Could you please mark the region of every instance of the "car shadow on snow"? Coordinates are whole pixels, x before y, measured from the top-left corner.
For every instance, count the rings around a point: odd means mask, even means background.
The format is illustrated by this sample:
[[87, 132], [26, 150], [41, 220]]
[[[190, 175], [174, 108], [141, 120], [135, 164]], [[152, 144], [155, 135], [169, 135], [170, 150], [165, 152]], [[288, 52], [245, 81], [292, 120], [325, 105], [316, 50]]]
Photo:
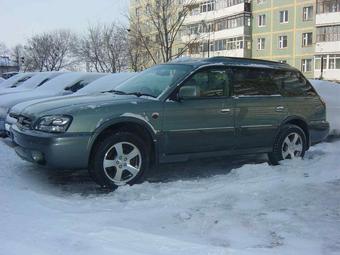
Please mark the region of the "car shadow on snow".
[[[268, 158], [264, 155], [250, 155], [246, 156], [223, 157], [195, 160], [191, 160], [187, 162], [174, 163], [170, 164], [163, 164], [152, 169], [146, 181], [153, 183], [161, 183], [172, 182], [182, 180], [190, 180], [204, 178], [208, 178], [212, 176], [227, 174], [233, 169], [238, 168], [246, 164], [256, 164], [266, 162]], [[76, 194], [86, 195], [106, 193], [110, 191], [101, 188], [94, 183], [86, 170], [76, 171], [69, 170], [65, 171], [58, 171], [50, 169], [42, 169], [43, 174], [48, 180], [50, 185], [58, 186], [64, 192]]]

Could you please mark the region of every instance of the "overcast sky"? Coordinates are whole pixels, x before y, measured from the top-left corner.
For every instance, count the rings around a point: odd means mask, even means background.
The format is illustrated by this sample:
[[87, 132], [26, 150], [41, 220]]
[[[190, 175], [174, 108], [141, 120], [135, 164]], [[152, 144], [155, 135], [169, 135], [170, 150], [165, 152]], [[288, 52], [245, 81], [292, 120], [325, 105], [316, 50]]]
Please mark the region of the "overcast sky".
[[16, 44], [20, 43], [24, 43], [27, 38], [36, 33], [57, 29], [70, 29], [76, 32], [84, 30], [90, 24], [101, 22], [106, 23], [116, 21], [127, 22], [125, 16], [127, 12], [129, 0], [0, 0], [0, 42], [5, 43], [8, 47], [12, 47]]

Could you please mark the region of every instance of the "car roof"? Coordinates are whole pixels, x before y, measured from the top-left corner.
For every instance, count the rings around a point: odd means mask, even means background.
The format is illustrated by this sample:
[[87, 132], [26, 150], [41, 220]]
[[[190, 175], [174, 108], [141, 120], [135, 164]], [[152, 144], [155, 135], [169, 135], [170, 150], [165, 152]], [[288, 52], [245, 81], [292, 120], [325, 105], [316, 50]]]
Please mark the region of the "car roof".
[[169, 62], [168, 64], [182, 64], [191, 65], [197, 68], [201, 66], [212, 65], [222, 65], [231, 66], [254, 67], [263, 68], [278, 69], [287, 69], [296, 71], [297, 69], [289, 65], [289, 64], [259, 59], [242, 58], [234, 57], [222, 57], [200, 58], [194, 58], [182, 57]]

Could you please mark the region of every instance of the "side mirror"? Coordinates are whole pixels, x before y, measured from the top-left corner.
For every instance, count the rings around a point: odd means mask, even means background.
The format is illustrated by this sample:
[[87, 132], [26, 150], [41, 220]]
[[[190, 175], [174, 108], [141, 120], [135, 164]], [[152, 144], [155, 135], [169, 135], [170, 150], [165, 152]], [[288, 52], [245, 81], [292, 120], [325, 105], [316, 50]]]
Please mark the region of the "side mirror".
[[181, 101], [181, 99], [193, 98], [198, 96], [198, 90], [197, 86], [185, 86], [181, 87], [178, 93], [178, 97]]

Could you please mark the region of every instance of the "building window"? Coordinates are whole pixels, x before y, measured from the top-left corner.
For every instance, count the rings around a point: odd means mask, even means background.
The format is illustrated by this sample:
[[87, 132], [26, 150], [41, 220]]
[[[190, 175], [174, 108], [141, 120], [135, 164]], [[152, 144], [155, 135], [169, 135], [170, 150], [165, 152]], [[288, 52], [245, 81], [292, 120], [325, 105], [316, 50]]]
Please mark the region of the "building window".
[[216, 10], [215, 9], [216, 0], [209, 0], [211, 1], [202, 2], [204, 3], [200, 4], [200, 12], [202, 13], [212, 11]]
[[336, 12], [340, 12], [340, 0], [317, 0], [317, 13], [323, 13]]
[[302, 45], [303, 47], [307, 47], [312, 46], [313, 42], [313, 33], [311, 32], [307, 33], [302, 33]]
[[309, 21], [313, 20], [313, 6], [309, 6], [307, 7], [303, 7], [303, 21]]
[[264, 14], [260, 15], [258, 17], [258, 26], [261, 27], [266, 26], [266, 15]]
[[280, 11], [280, 23], [288, 23], [288, 10], [283, 10], [285, 11]]
[[279, 36], [279, 47], [280, 49], [287, 48], [288, 44], [288, 40], [287, 36]]
[[327, 69], [327, 55], [321, 56], [322, 55], [317, 55], [316, 57], [315, 55], [314, 62], [315, 66], [315, 70], [321, 70], [321, 61], [323, 58], [323, 69]]
[[340, 69], [340, 55], [329, 55], [329, 69]]
[[301, 71], [304, 72], [311, 72], [312, 70], [312, 59], [302, 59], [301, 64]]
[[260, 50], [264, 50], [265, 48], [265, 38], [258, 38], [257, 43], [257, 49]]
[[319, 27], [317, 29], [317, 42], [337, 41], [340, 41], [340, 25], [335, 25], [337, 26], [333, 26]]
[[217, 1], [216, 2], [216, 8], [217, 10], [230, 7], [236, 5], [241, 4], [239, 3], [243, 3], [246, 1], [244, 0], [219, 0]]

